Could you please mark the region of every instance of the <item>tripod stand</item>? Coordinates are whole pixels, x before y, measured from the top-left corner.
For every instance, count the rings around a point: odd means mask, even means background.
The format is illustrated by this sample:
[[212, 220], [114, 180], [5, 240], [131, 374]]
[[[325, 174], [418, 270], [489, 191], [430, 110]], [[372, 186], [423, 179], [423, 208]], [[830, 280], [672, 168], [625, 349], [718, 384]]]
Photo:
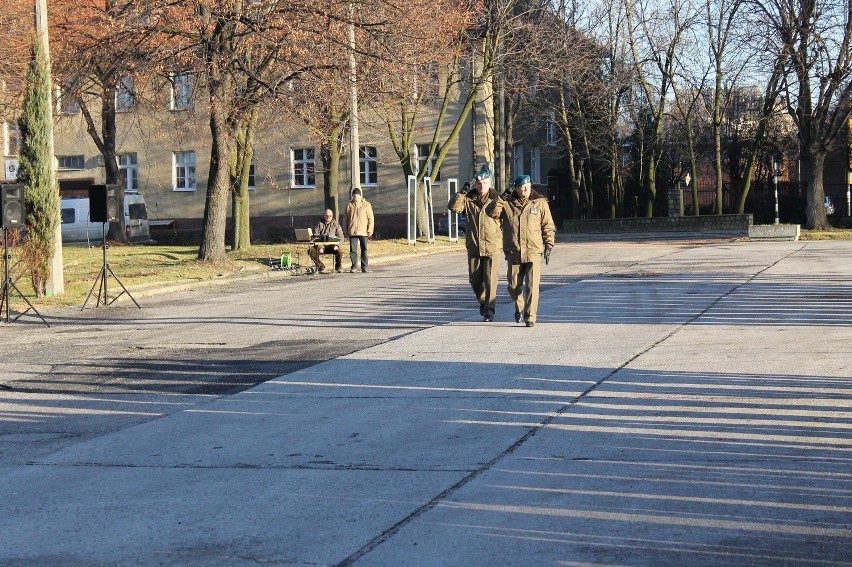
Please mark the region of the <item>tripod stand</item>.
[[[107, 254], [106, 227], [107, 223], [102, 223], [102, 239], [103, 261], [102, 268], [84, 302], [81, 308], [81, 312], [85, 308], [96, 287], [98, 287], [98, 294], [95, 308], [102, 304], [105, 306], [110, 305], [123, 295], [127, 294], [136, 306], [142, 309], [110, 267], [107, 260]], [[123, 291], [109, 301], [108, 294], [108, 278], [110, 274], [115, 279], [121, 287]]]
[[9, 324], [10, 320], [9, 306], [10, 304], [10, 292], [13, 288], [21, 298], [25, 301], [28, 306], [26, 310], [18, 314], [11, 322], [17, 321], [22, 316], [31, 310], [40, 318], [45, 325], [50, 326], [25, 296], [21, 292], [9, 276], [9, 265], [10, 255], [8, 251], [8, 228], [3, 227], [4, 255], [4, 280], [2, 294], [2, 298], [0, 298], [0, 315], [5, 311], [5, 322]]

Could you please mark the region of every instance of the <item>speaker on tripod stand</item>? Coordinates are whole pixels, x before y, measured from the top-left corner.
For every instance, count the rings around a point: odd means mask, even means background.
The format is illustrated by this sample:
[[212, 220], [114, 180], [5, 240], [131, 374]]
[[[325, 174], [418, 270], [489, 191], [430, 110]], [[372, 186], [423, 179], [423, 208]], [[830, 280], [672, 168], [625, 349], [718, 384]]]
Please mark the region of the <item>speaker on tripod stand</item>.
[[118, 221], [118, 186], [113, 184], [109, 185], [91, 185], [89, 189], [90, 213], [90, 222], [97, 222], [106, 223]]
[[31, 310], [49, 327], [49, 325], [32, 304], [20, 291], [10, 277], [9, 272], [9, 262], [11, 258], [8, 248], [9, 234], [9, 229], [23, 227], [25, 223], [25, 209], [24, 186], [20, 184], [7, 184], [0, 186], [0, 223], [3, 233], [4, 276], [2, 290], [2, 297], [0, 297], [0, 315], [4, 315], [6, 324], [10, 322], [9, 310], [10, 306], [10, 293], [13, 288], [17, 293], [28, 305], [27, 309], [15, 317], [15, 321]]
[[[142, 309], [121, 281], [112, 270], [108, 263], [107, 256], [108, 245], [106, 238], [106, 228], [109, 222], [118, 220], [119, 209], [118, 204], [118, 186], [113, 184], [107, 185], [91, 185], [89, 189], [90, 222], [102, 222], [102, 234], [103, 266], [83, 304], [81, 310], [85, 308], [96, 287], [99, 288], [95, 307], [102, 305], [110, 305], [125, 293], [137, 307]], [[108, 279], [110, 275], [117, 281], [123, 291], [110, 300], [108, 294]]]
[[0, 217], [2, 217], [2, 229], [13, 228], [23, 226], [24, 222], [24, 186], [20, 184], [9, 184], [0, 186]]

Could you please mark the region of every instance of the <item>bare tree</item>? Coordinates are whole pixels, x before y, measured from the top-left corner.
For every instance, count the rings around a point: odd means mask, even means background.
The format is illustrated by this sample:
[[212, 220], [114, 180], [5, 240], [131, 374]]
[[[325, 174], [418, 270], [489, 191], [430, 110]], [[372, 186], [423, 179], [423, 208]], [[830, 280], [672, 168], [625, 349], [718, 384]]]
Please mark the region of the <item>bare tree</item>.
[[[735, 25], [738, 20], [738, 12], [742, 5], [741, 0], [705, 0], [706, 29], [712, 69], [713, 86], [711, 108], [711, 119], [713, 138], [715, 183], [716, 195], [716, 214], [723, 214], [722, 131], [722, 120], [725, 89], [726, 61], [730, 54], [729, 48], [734, 39]], [[698, 205], [697, 182], [693, 187], [693, 197], [695, 204], [696, 215], [699, 214]], [[728, 83], [732, 82], [728, 75]]]
[[759, 9], [766, 27], [789, 62], [786, 87], [784, 95], [788, 113], [797, 127], [802, 175], [807, 181], [806, 227], [812, 229], [823, 229], [828, 227], [824, 205], [823, 175], [826, 156], [832, 148], [846, 143], [845, 133], [852, 110], [852, 12], [849, 2], [838, 3], [827, 0], [756, 0], [755, 5]]
[[257, 108], [258, 89], [247, 88], [249, 78], [265, 89], [265, 96], [273, 96], [276, 89], [285, 84], [287, 79], [312, 66], [310, 55], [310, 36], [321, 32], [322, 10], [328, 8], [329, 2], [316, 7], [279, 0], [194, 0], [178, 3], [160, 0], [165, 17], [156, 28], [157, 35], [169, 46], [168, 63], [175, 68], [191, 69], [198, 77], [198, 85], [205, 89], [211, 136], [211, 153], [202, 238], [198, 256], [201, 261], [219, 262], [225, 260], [225, 233], [228, 203], [233, 194], [235, 171], [233, 164], [239, 148], [238, 139], [243, 125], [251, 124], [251, 115]]
[[656, 174], [663, 147], [660, 143], [671, 89], [674, 78], [677, 55], [684, 39], [684, 34], [695, 19], [688, 9], [681, 13], [684, 3], [679, 0], [671, 0], [669, 4], [655, 5], [641, 1], [626, 4], [629, 41], [636, 77], [644, 97], [644, 103], [647, 107], [648, 128], [643, 130], [644, 140], [644, 155], [640, 157], [644, 162], [645, 215], [652, 217], [657, 190]]
[[[704, 84], [702, 78], [698, 80], [687, 80], [683, 88], [675, 84], [673, 88], [674, 101], [677, 112], [675, 114], [682, 124], [682, 132], [686, 142], [686, 149], [688, 160], [688, 171], [691, 178], [695, 181], [692, 186], [693, 215], [699, 216], [700, 212], [699, 205], [699, 198], [697, 186], [698, 176], [698, 159], [696, 147], [697, 141], [700, 137], [701, 114], [703, 99], [702, 93]], [[678, 176], [678, 182], [683, 176]]]
[[0, 12], [0, 27], [7, 38], [17, 38], [17, 41], [0, 41], [0, 110], [3, 118], [16, 123], [21, 111], [24, 89], [24, 78], [30, 58], [31, 44], [23, 39], [32, 36], [33, 30], [33, 6], [32, 2], [13, 1], [4, 3]]
[[[422, 180], [427, 176], [437, 177], [445, 159], [454, 146], [481, 92], [490, 79], [493, 68], [493, 55], [479, 34], [489, 32], [479, 23], [471, 29], [472, 14], [467, 3], [441, 0], [427, 5], [409, 5], [405, 12], [390, 11], [388, 21], [393, 23], [383, 35], [367, 38], [360, 32], [362, 79], [365, 89], [361, 92], [370, 94], [369, 106], [382, 121], [401, 166], [403, 178], [413, 175], [417, 177], [420, 233], [426, 232], [426, 218], [423, 209]], [[431, 137], [425, 154], [418, 156], [414, 134], [425, 132]], [[417, 156], [428, 166], [418, 169]], [[433, 18], [439, 12], [440, 18]]]
[[[119, 168], [117, 152], [117, 113], [139, 103], [137, 86], [156, 46], [152, 45], [150, 30], [158, 15], [158, 11], [143, 7], [137, 3], [115, 0], [98, 1], [86, 0], [55, 0], [51, 5], [51, 19], [54, 50], [53, 64], [61, 86], [61, 96], [66, 103], [70, 100], [75, 101], [83, 116], [87, 131], [102, 156], [105, 170], [105, 183], [119, 186], [118, 202], [123, 203], [125, 185], [119, 182]], [[124, 214], [118, 214], [117, 222], [111, 223], [108, 238], [127, 243]]]

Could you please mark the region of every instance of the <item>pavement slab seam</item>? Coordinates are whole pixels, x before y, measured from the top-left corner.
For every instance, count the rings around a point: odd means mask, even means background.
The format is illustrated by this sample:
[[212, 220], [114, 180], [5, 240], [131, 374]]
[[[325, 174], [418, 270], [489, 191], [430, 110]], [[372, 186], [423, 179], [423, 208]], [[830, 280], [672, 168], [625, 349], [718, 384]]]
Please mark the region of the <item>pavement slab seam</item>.
[[[334, 565], [660, 565], [846, 565], [852, 549], [850, 447], [852, 404], [847, 346], [852, 339], [851, 245], [764, 243], [682, 248], [668, 254], [616, 244], [590, 251], [567, 246], [542, 279], [543, 323], [531, 332], [518, 330], [506, 312], [491, 326], [474, 322], [460, 255], [451, 262], [421, 261], [358, 287], [376, 314], [339, 305], [356, 293], [341, 281], [301, 297], [288, 287], [235, 286], [233, 294], [214, 291], [157, 305], [153, 325], [106, 322], [101, 331], [120, 330], [120, 349], [101, 357], [90, 336], [45, 342], [41, 351], [12, 336], [1, 366], [7, 375], [33, 375], [32, 390], [0, 394], [4, 446], [3, 533], [16, 544], [0, 553], [0, 564], [231, 567], [265, 564]], [[197, 396], [175, 400], [179, 383], [196, 384], [231, 364], [247, 377], [276, 369], [282, 358], [319, 363], [199, 407]], [[109, 366], [128, 371], [127, 392], [92, 398], [86, 388], [96, 367], [108, 376]], [[58, 390], [37, 382], [51, 364], [69, 359], [67, 385]], [[198, 346], [217, 337], [229, 337], [225, 355]], [[79, 441], [35, 436], [50, 432], [80, 431]], [[193, 303], [188, 325], [178, 326], [180, 302]], [[32, 327], [28, 334], [53, 339], [61, 335]], [[132, 390], [149, 379], [151, 391]], [[169, 347], [192, 342], [186, 353]], [[269, 315], [254, 305], [279, 307]], [[296, 351], [295, 335], [308, 344]]]
[[[606, 375], [596, 381], [574, 398], [557, 409], [539, 424], [529, 423], [530, 429], [509, 447], [451, 486], [372, 539], [359, 549], [336, 565], [336, 567], [349, 567], [391, 538], [408, 524], [440, 504], [469, 483], [481, 476], [536, 435], [540, 431], [552, 424], [566, 413], [576, 404], [626, 367], [676, 334], [682, 329], [695, 321], [732, 293], [784, 260], [804, 248], [803, 243], [799, 248], [784, 255], [732, 287], [707, 305], [705, 309], [675, 327], [671, 331], [625, 361]], [[663, 257], [675, 254], [677, 250], [653, 259], [657, 260]], [[632, 267], [641, 264], [647, 260], [633, 262]]]

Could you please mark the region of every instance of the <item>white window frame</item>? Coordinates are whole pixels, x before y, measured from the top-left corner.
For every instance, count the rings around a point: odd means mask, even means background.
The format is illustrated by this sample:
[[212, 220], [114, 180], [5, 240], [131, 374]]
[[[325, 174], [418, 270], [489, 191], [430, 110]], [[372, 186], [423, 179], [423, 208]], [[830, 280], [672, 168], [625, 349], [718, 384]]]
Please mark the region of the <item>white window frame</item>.
[[57, 170], [64, 171], [77, 171], [85, 169], [85, 155], [59, 155], [61, 156], [56, 156]]
[[[173, 152], [173, 191], [186, 191], [188, 192], [195, 191], [197, 187], [196, 172], [196, 151], [185, 151]], [[178, 183], [183, 180], [181, 185]]]
[[120, 177], [124, 186], [125, 193], [138, 193], [139, 189], [138, 168], [138, 155], [133, 151], [132, 153], [124, 153], [117, 156]]
[[359, 157], [360, 186], [378, 186], [378, 164], [377, 157], [378, 155], [376, 146], [360, 146]]
[[133, 77], [129, 75], [120, 78], [116, 85], [115, 96], [115, 106], [116, 112], [128, 112], [134, 110], [137, 105], [137, 99], [135, 85], [135, 81]]
[[524, 148], [523, 144], [514, 144], [512, 148], [512, 161], [513, 173], [515, 177], [520, 176], [525, 174], [524, 167]]
[[65, 81], [55, 89], [56, 96], [55, 103], [55, 108], [57, 113], [63, 115], [74, 115], [81, 112], [80, 102], [74, 97], [66, 94], [69, 89], [76, 83], [76, 79], [71, 81]]
[[427, 171], [426, 175], [430, 177], [433, 183], [440, 183], [440, 172], [436, 177], [433, 172], [434, 166], [437, 159], [437, 155], [440, 151], [440, 147], [436, 148], [435, 154], [433, 156], [431, 161], [427, 164], [426, 160], [431, 144], [416, 144], [417, 158], [417, 170], [418, 174], [425, 166]]
[[254, 158], [250, 163], [249, 169], [248, 184], [248, 190], [256, 190], [256, 164]]
[[420, 66], [417, 73], [417, 77], [414, 82], [414, 97], [419, 98], [421, 97], [425, 100], [430, 100], [438, 98], [440, 93], [440, 78], [439, 67], [437, 63], [433, 62]]
[[300, 148], [291, 148], [291, 173], [292, 187], [299, 188], [316, 188], [316, 155], [315, 148], [311, 147], [302, 147]]
[[530, 172], [531, 182], [534, 184], [541, 184], [541, 151], [539, 146], [531, 146], [530, 163]]
[[171, 99], [170, 108], [174, 111], [186, 111], [194, 109], [194, 76], [189, 73], [183, 73], [181, 74], [172, 74], [170, 78], [171, 86]]
[[548, 119], [546, 124], [545, 133], [546, 143], [549, 145], [556, 145], [557, 139], [556, 123], [556, 119], [555, 110], [550, 109], [548, 113]]

